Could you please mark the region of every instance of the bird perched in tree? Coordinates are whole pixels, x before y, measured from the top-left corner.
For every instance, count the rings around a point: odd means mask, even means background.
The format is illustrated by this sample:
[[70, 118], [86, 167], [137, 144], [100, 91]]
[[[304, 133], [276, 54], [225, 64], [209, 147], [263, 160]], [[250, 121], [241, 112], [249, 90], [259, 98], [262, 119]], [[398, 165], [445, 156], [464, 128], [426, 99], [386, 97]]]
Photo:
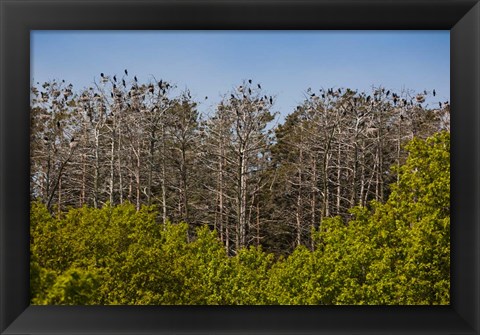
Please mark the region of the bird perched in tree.
[[75, 141], [74, 137], [72, 137], [70, 141], [69, 146], [71, 149], [74, 149], [78, 144], [79, 143]]
[[270, 104], [273, 104], [273, 100], [271, 96], [270, 96], [269, 100]]
[[128, 72], [126, 68], [124, 71], [126, 76], [128, 76]]
[[248, 90], [249, 94], [253, 93], [252, 92], [250, 88]]
[[100, 75], [103, 79], [104, 77], [104, 73], [101, 73]]
[[433, 89], [433, 93], [432, 91], [434, 98], [436, 95], [436, 91], [437, 90]]
[[257, 84], [258, 88], [261, 89], [261, 85], [259, 84]]
[[134, 78], [135, 82], [138, 82], [137, 77], [135, 75]]
[[122, 83], [124, 87], [126, 87], [126, 83], [124, 79], [122, 79]]
[[116, 79], [116, 75], [114, 75], [113, 78], [114, 82], [118, 81]]
[[250, 79], [248, 80], [249, 84], [252, 84], [252, 79]]

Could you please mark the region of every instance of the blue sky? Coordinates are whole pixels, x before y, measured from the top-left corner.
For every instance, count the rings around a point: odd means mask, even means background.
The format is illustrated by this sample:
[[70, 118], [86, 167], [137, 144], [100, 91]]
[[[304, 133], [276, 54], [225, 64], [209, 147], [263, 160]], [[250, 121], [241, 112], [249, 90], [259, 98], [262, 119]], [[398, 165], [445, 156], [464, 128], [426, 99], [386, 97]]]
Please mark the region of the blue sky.
[[204, 112], [212, 109], [220, 100], [222, 96], [246, 79], [251, 79], [260, 83], [267, 93], [276, 97], [275, 109], [285, 116], [304, 100], [305, 91], [310, 87], [314, 90], [321, 88], [342, 87], [369, 91], [372, 85], [379, 86], [395, 91], [405, 88], [419, 91], [436, 89], [437, 97], [432, 102], [450, 100], [450, 31], [31, 31], [31, 82], [42, 82], [54, 79], [64, 79], [77, 89], [92, 86], [94, 81], [99, 79], [101, 72], [121, 77], [125, 68], [143, 82], [147, 82], [153, 78], [167, 80], [177, 85], [179, 90], [188, 88], [201, 103], [200, 110]]

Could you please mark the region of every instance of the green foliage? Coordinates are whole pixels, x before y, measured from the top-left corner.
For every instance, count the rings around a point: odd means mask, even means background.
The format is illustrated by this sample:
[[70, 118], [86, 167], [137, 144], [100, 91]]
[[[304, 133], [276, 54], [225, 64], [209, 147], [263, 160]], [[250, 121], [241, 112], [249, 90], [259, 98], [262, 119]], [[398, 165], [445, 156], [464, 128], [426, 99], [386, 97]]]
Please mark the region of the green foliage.
[[319, 228], [312, 232], [313, 251], [299, 245], [289, 256], [276, 259], [258, 247], [239, 250], [235, 256], [228, 255], [216, 232], [204, 226], [191, 233], [187, 223], [158, 223], [156, 208], [144, 206], [139, 210], [129, 203], [113, 207], [107, 205], [100, 209], [85, 207], [71, 210], [56, 217], [51, 214], [44, 205], [34, 202], [31, 206], [31, 291], [33, 304], [63, 304], [74, 305], [97, 304], [175, 305], [188, 304], [204, 305], [323, 304], [449, 304], [450, 274], [450, 176], [449, 133], [443, 132], [425, 140], [414, 139], [407, 147], [409, 156], [405, 164], [398, 169], [398, 182], [392, 186], [391, 194], [385, 203], [372, 202], [369, 207], [356, 207], [351, 210], [351, 219], [346, 222], [339, 217], [324, 219]]

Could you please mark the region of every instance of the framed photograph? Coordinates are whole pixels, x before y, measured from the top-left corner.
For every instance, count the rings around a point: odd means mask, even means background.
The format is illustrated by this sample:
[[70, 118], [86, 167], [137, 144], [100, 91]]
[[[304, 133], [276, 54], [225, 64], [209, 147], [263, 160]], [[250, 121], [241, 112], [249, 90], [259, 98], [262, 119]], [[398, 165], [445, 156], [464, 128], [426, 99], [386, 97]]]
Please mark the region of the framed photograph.
[[76, 333], [380, 333], [480, 334], [479, 221], [480, 4], [476, 1], [391, 1], [387, 3], [362, 1], [142, 1], [1, 1], [0, 211], [1, 265], [0, 333], [7, 334]]

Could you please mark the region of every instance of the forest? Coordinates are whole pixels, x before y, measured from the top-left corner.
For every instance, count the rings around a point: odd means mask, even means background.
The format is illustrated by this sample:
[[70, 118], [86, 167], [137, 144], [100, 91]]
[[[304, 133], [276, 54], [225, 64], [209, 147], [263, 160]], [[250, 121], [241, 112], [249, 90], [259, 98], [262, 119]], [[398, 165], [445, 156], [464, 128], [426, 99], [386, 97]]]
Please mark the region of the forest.
[[304, 100], [280, 124], [275, 107], [276, 97], [250, 78], [223, 94], [221, 101], [207, 113], [197, 111], [200, 104], [210, 103], [211, 97], [196, 98], [189, 90], [179, 91], [175, 85], [162, 79], [141, 83], [125, 69], [123, 76], [100, 74], [99, 82], [78, 91], [64, 81], [56, 80], [31, 86], [31, 296], [33, 304], [156, 304], [250, 304], [321, 304], [449, 304], [450, 276], [450, 105], [437, 99], [435, 90], [394, 92], [382, 87], [373, 87], [368, 93], [346, 88], [305, 89]]

